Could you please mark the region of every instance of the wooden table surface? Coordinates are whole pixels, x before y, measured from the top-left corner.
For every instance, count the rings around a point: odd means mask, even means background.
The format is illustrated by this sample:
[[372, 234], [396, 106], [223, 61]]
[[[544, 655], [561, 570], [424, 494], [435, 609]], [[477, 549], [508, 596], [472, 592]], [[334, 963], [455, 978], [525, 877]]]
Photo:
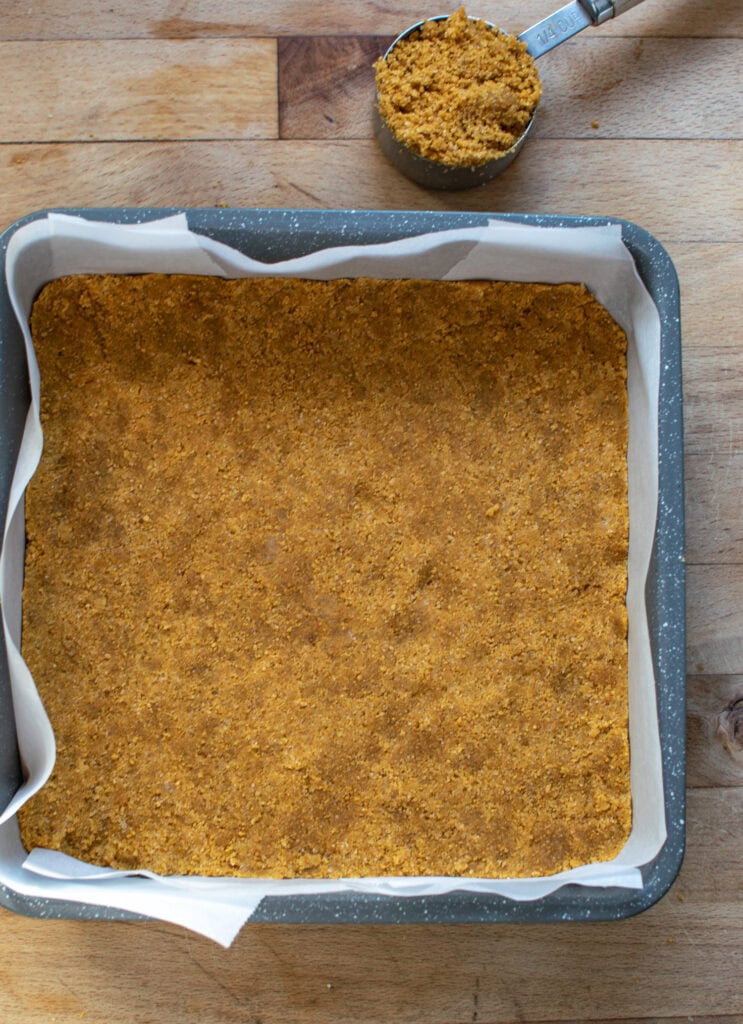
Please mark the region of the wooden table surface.
[[[368, 927], [246, 926], [230, 950], [166, 925], [39, 921], [0, 911], [0, 1021], [10, 1024], [42, 1022], [307, 1022], [428, 1021], [433, 1022], [661, 1020], [743, 1021], [743, 348], [741, 341], [743, 6], [739, 0], [652, 0], [600, 29], [588, 30], [539, 62], [546, 89], [534, 138], [505, 175], [478, 191], [431, 193], [401, 178], [383, 159], [370, 136], [371, 63], [387, 40], [421, 16], [441, 13], [441, 4], [366, 0], [153, 0], [74, 3], [69, 0], [1, 0], [0, 5], [0, 228], [41, 207], [110, 205], [400, 208], [616, 215], [643, 224], [669, 249], [681, 279], [686, 443], [688, 604], [688, 849], [678, 882], [658, 905], [634, 920], [596, 925]], [[550, 0], [484, 0], [470, 11], [518, 32], [554, 9]]]

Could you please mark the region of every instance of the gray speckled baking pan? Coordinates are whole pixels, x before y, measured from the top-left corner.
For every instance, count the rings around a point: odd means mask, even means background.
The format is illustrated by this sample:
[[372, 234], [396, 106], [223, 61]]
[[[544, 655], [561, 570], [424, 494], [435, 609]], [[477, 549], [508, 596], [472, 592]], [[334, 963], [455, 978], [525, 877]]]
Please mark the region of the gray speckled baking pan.
[[[568, 885], [537, 901], [518, 902], [502, 896], [461, 892], [438, 896], [396, 898], [358, 893], [265, 897], [251, 920], [258, 922], [317, 923], [426, 923], [535, 922], [621, 919], [645, 910], [663, 896], [678, 873], [683, 856], [685, 832], [685, 606], [681, 352], [678, 281], [669, 255], [651, 235], [636, 225], [611, 218], [430, 212], [253, 210], [202, 209], [186, 211], [190, 227], [266, 263], [276, 262], [332, 246], [379, 242], [441, 230], [482, 225], [494, 217], [547, 226], [577, 226], [618, 223], [639, 272], [659, 311], [661, 322], [661, 368], [659, 406], [659, 507], [652, 561], [645, 588], [656, 680], [668, 839], [656, 858], [643, 869], [643, 887], [638, 890]], [[0, 521], [5, 522], [11, 480], [29, 403], [27, 369], [21, 334], [10, 305], [3, 275], [0, 290]], [[21, 776], [4, 640], [0, 638], [0, 806], [4, 806], [20, 784]], [[35, 917], [125, 920], [135, 915], [83, 904], [27, 898], [0, 884], [0, 905]], [[156, 209], [121, 209], [60, 210], [95, 220], [135, 223], [181, 211]], [[45, 210], [18, 221], [0, 236], [0, 260], [4, 263], [9, 237], [22, 225], [46, 215]]]

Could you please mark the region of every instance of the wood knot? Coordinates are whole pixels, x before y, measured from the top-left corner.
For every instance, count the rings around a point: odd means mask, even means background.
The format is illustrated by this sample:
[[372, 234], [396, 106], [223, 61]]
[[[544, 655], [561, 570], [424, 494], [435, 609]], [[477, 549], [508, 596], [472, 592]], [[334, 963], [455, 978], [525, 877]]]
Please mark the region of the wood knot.
[[724, 748], [730, 752], [735, 759], [743, 761], [743, 696], [733, 699], [719, 715], [717, 733], [718, 737], [722, 742]]

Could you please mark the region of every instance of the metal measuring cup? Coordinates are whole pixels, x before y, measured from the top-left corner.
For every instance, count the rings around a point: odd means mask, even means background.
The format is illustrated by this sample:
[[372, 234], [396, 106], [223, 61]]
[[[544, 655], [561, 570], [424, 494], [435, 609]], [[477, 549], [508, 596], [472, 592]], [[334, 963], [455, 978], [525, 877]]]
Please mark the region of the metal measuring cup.
[[[377, 97], [374, 104], [373, 115], [374, 134], [384, 154], [397, 169], [417, 183], [432, 188], [452, 190], [464, 189], [483, 184], [504, 172], [523, 147], [533, 127], [536, 109], [522, 134], [510, 148], [498, 157], [478, 166], [463, 166], [449, 165], [423, 157], [398, 140], [381, 114]], [[589, 26], [599, 25], [639, 4], [643, 0], [571, 0], [573, 1], [520, 34], [517, 38], [526, 44], [527, 51], [536, 59]], [[385, 61], [397, 45], [429, 21], [445, 21], [450, 15], [441, 15], [428, 19], [424, 19], [409, 27], [394, 40], [383, 56]], [[492, 28], [496, 28], [491, 22], [485, 21]]]

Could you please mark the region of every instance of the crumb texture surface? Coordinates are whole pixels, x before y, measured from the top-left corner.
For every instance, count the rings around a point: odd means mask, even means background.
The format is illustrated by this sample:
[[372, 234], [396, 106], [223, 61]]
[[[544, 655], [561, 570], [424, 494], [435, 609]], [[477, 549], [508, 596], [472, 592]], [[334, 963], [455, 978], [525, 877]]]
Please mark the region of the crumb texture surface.
[[418, 155], [448, 166], [480, 166], [503, 155], [516, 143], [529, 124], [542, 93], [536, 64], [523, 42], [481, 20], [469, 18], [463, 7], [443, 21], [431, 20], [395, 44], [388, 56], [374, 63], [379, 111], [397, 140]]
[[171, 873], [282, 877], [405, 875], [523, 876], [545, 874], [617, 854], [630, 830], [626, 681], [627, 423], [625, 336], [585, 288], [488, 282], [243, 280], [150, 276], [61, 278], [44, 288], [33, 309], [32, 329], [41, 371], [45, 451], [28, 493], [23, 649], [58, 738], [57, 762], [51, 780], [20, 813], [24, 843], [59, 849], [93, 863]]

